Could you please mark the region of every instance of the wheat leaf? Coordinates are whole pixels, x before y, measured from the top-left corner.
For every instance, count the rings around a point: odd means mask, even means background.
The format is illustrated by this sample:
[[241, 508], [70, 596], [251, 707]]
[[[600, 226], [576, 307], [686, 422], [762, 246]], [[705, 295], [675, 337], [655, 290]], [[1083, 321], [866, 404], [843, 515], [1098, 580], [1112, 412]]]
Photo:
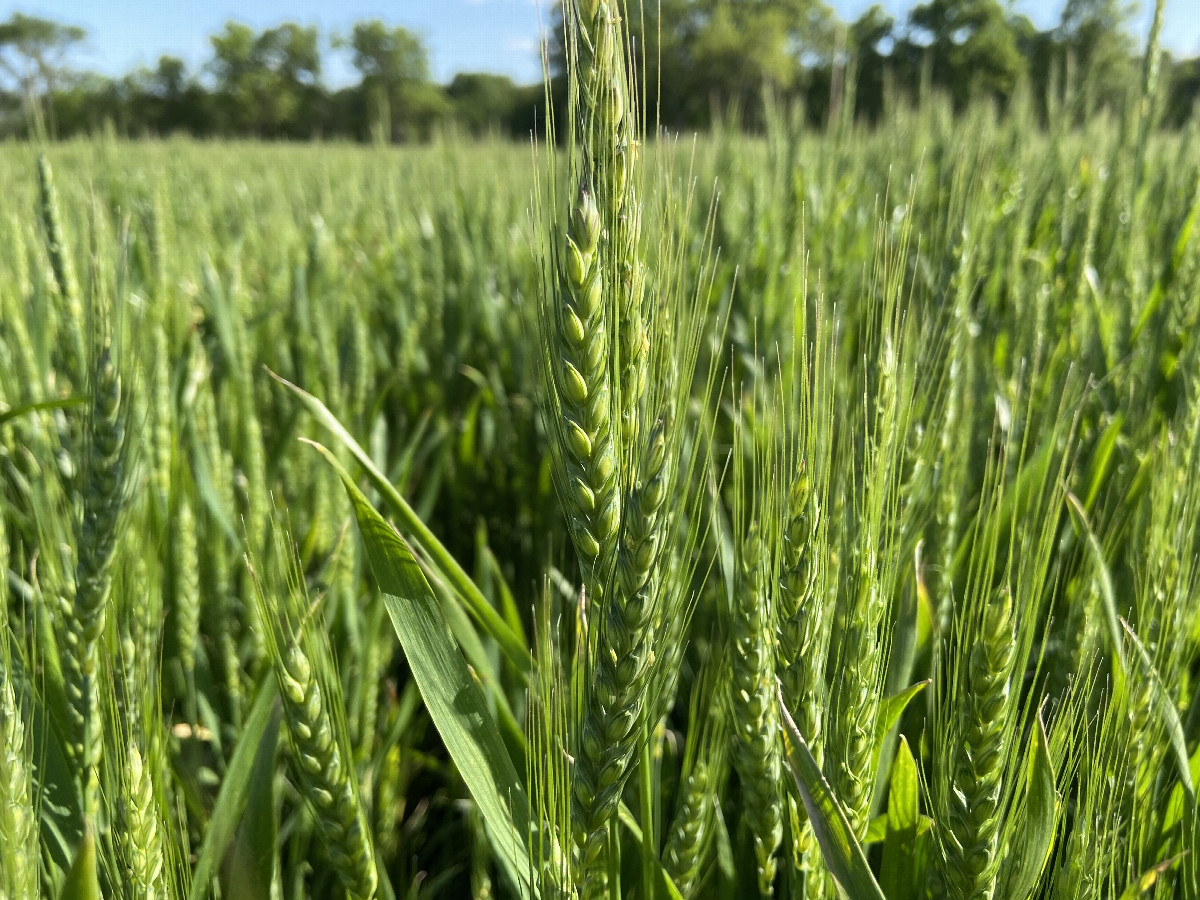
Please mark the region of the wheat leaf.
[[780, 692], [779, 701], [783, 720], [785, 753], [795, 781], [824, 859], [843, 896], [857, 900], [887, 900], [871, 870], [862, 847], [854, 835], [847, 817], [833, 793], [784, 703]]
[[98, 877], [95, 841], [90, 828], [86, 828], [74, 860], [64, 882], [59, 896], [60, 900], [100, 900], [101, 895]]
[[1025, 824], [1023, 839], [1009, 884], [1008, 897], [1023, 900], [1033, 892], [1050, 858], [1053, 848], [1061, 800], [1056, 788], [1056, 777], [1044, 724], [1039, 713], [1031, 740], [1027, 769]]
[[241, 819], [250, 793], [250, 783], [259, 754], [269, 752], [264, 747], [269, 727], [274, 718], [277, 685], [275, 678], [265, 678], [259, 689], [222, 782], [196, 863], [189, 896], [190, 900], [202, 900], [209, 895], [209, 888], [219, 860], [223, 858]]
[[224, 861], [221, 875], [222, 897], [232, 900], [254, 900], [269, 896], [277, 855], [278, 813], [275, 795], [276, 754], [281, 716], [280, 708], [272, 703], [266, 728], [253, 760], [243, 816]]
[[1127, 668], [1119, 613], [1117, 609], [1113, 582], [1100, 541], [1089, 525], [1083, 505], [1072, 493], [1067, 492], [1068, 509], [1073, 513], [1072, 518], [1078, 530], [1083, 534], [1092, 557], [1099, 588], [1115, 664], [1121, 677], [1125, 676]]
[[1144, 676], [1149, 680], [1154, 704], [1162, 718], [1172, 749], [1180, 780], [1186, 794], [1189, 806], [1195, 806], [1194, 788], [1191, 776], [1189, 757], [1182, 723], [1175, 705], [1155, 666], [1147, 650], [1128, 623], [1122, 619], [1120, 623], [1135, 648]]
[[431, 717], [483, 817], [498, 862], [523, 899], [532, 895], [524, 874], [528, 858], [524, 841], [529, 829], [529, 806], [527, 797], [483, 696], [452, 636], [435, 595], [411, 551], [397, 532], [380, 516], [328, 449], [315, 445], [337, 471], [354, 508], [370, 564], [394, 628]]
[[[527, 648], [408, 503], [379, 469], [369, 455], [319, 399], [274, 373], [269, 373], [282, 385], [296, 395], [313, 417], [339, 440], [362, 466], [372, 484], [386, 500], [405, 531], [448, 581], [471, 614], [498, 645], [523, 678], [527, 679], [531, 663]], [[333, 457], [328, 457], [337, 465]]]
[[881, 745], [887, 735], [898, 722], [904, 711], [912, 700], [926, 687], [930, 684], [930, 680], [926, 679], [910, 686], [884, 699], [880, 705], [875, 725], [875, 738], [877, 748]]
[[906, 738], [901, 736], [891, 774], [880, 882], [881, 889], [890, 900], [915, 900], [921, 873], [918, 852], [919, 827], [920, 823], [918, 777], [916, 764]]

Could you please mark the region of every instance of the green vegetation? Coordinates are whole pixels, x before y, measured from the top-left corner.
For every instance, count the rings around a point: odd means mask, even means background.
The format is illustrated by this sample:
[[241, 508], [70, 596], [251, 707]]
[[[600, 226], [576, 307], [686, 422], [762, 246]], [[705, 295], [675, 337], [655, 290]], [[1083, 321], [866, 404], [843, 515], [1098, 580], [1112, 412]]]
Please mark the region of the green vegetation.
[[[658, 121], [671, 129], [707, 129], [726, 119], [762, 134], [771, 102], [801, 105], [811, 126], [846, 116], [877, 123], [887, 108], [925, 103], [934, 90], [949, 95], [960, 113], [970, 104], [989, 100], [1002, 110], [1032, 105], [1043, 127], [1066, 115], [1079, 124], [1101, 110], [1118, 111], [1139, 100], [1141, 54], [1130, 32], [1137, 4], [1119, 0], [1066, 0], [1055, 4], [1060, 20], [1044, 30], [1000, 0], [927, 0], [896, 19], [876, 3], [853, 22], [842, 22], [824, 0], [660, 0], [630, 5], [631, 64], [638, 70]], [[274, 140], [343, 139], [380, 142], [415, 142], [452, 131], [475, 136], [543, 137], [550, 110], [542, 84], [518, 84], [506, 76], [474, 72], [457, 73], [446, 85], [431, 81], [429, 54], [420, 35], [399, 24], [362, 20], [345, 32], [322, 33], [314, 26], [285, 21], [260, 31], [234, 20], [210, 38], [211, 57], [190, 70], [182, 59], [165, 54], [155, 64], [116, 77], [78, 70], [72, 63], [88, 35], [79, 23], [62, 24], [17, 12], [0, 25], [0, 136], [72, 137], [81, 135], [239, 137]], [[1162, 125], [1178, 130], [1193, 116], [1200, 93], [1200, 57], [1176, 58], [1165, 52], [1160, 59]], [[553, 82], [549, 96], [561, 111], [569, 93], [561, 3], [547, 3], [546, 51]], [[330, 83], [331, 56], [357, 72], [357, 84]], [[536, 19], [531, 8], [525, 14], [533, 40]]]
[[568, 20], [561, 54], [568, 81], [548, 145], [446, 141], [410, 148], [98, 140], [3, 147], [0, 264], [0, 898], [516, 897], [1062, 898], [1200, 897], [1195, 781], [1200, 757], [1200, 322], [1200, 124], [1163, 132], [1154, 42], [1125, 112], [1050, 118], [1017, 96], [1008, 110], [939, 93], [882, 110], [876, 125], [839, 116], [813, 134], [800, 107], [763, 99], [760, 137], [719, 126], [688, 147], [646, 137], [623, 24], [609, 0], [589, 0]]

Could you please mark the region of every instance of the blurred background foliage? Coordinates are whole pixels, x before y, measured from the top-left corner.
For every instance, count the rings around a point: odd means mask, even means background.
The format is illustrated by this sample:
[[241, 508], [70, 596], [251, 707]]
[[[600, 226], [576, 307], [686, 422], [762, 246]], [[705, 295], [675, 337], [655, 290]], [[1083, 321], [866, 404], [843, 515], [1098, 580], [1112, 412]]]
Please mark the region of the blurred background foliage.
[[[764, 97], [803, 104], [810, 125], [850, 113], [873, 122], [895, 103], [915, 103], [933, 90], [947, 92], [960, 113], [973, 98], [987, 99], [1003, 109], [1028, 96], [1043, 126], [1056, 108], [1080, 122], [1100, 109], [1118, 110], [1135, 99], [1141, 55], [1130, 30], [1135, 7], [1124, 0], [1067, 0], [1057, 26], [1042, 30], [998, 0], [931, 0], [914, 6], [899, 20], [876, 4], [854, 21], [844, 22], [822, 0], [662, 0], [627, 12], [647, 97], [662, 126], [674, 129], [705, 128], [726, 117], [760, 133], [766, 127]], [[323, 34], [315, 27], [288, 22], [260, 31], [232, 20], [211, 41], [211, 59], [191, 72], [180, 58], [163, 55], [155, 66], [113, 77], [77, 70], [71, 56], [88, 38], [84, 29], [17, 12], [0, 25], [0, 135], [67, 137], [110, 130], [127, 137], [184, 133], [198, 137], [252, 137], [264, 139], [342, 138], [383, 142], [419, 141], [445, 130], [524, 137], [545, 128], [547, 95], [542, 84], [521, 85], [500, 74], [459, 73], [447, 85], [431, 81], [428, 51], [418, 33], [377, 20], [357, 22], [348, 33]], [[1163, 126], [1178, 129], [1193, 113], [1200, 94], [1200, 59], [1163, 55]], [[561, 9], [554, 8], [546, 46], [553, 98], [564, 99]], [[348, 57], [359, 81], [334, 88], [323, 80], [326, 54]]]

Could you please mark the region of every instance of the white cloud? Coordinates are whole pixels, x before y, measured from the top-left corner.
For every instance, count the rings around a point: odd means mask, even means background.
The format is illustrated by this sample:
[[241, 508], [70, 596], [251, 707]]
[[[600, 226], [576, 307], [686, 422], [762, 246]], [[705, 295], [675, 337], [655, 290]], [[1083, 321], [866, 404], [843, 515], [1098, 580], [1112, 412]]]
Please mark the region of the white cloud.
[[537, 52], [539, 48], [539, 44], [536, 38], [525, 36], [511, 36], [504, 41], [503, 48], [506, 52], [515, 53], [533, 53]]

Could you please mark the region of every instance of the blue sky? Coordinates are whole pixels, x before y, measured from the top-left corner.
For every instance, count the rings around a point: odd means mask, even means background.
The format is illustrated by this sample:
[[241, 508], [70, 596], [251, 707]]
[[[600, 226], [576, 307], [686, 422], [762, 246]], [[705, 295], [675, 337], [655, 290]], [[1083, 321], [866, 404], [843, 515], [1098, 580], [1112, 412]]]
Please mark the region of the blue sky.
[[[0, 1], [0, 20], [17, 11], [81, 25], [90, 33], [87, 43], [71, 57], [76, 66], [117, 75], [142, 65], [152, 65], [162, 53], [180, 56], [193, 68], [210, 58], [209, 36], [220, 30], [231, 18], [262, 29], [288, 20], [320, 27], [326, 38], [331, 32], [346, 31], [358, 19], [377, 18], [415, 30], [425, 39], [435, 79], [445, 82], [457, 71], [490, 71], [506, 74], [522, 82], [535, 82], [541, 78], [537, 49], [540, 19], [547, 16], [551, 0], [316, 0], [31, 0], [15, 3]], [[1163, 43], [1177, 55], [1200, 54], [1200, 2], [1196, 0], [1168, 0]], [[1014, 6], [1044, 28], [1055, 23], [1062, 0], [1015, 0]], [[325, 51], [325, 80], [337, 85], [354, 79], [345, 54]], [[869, 7], [874, 0], [831, 0], [840, 17], [850, 21]], [[1143, 0], [1137, 19], [1140, 35], [1148, 31], [1154, 3]], [[883, 0], [883, 5], [902, 20], [911, 0]]]

